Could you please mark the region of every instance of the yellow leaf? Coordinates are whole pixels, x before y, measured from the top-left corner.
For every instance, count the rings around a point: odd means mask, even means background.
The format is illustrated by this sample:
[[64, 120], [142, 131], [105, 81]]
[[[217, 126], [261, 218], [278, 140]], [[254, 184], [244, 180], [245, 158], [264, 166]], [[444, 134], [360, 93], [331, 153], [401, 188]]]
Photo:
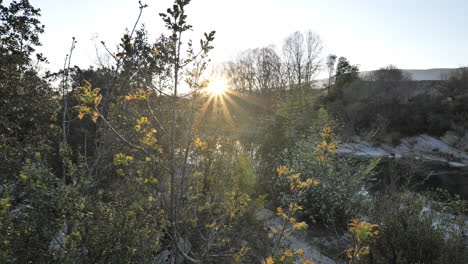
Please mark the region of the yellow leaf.
[[280, 207], [278, 207], [277, 210], [277, 214], [282, 214], [283, 213], [283, 209]]
[[128, 211], [127, 213], [128, 217], [129, 215], [130, 217], [135, 215], [135, 212], [133, 211]]
[[303, 222], [301, 222], [293, 224], [293, 228], [297, 230], [303, 230], [308, 228], [308, 227], [307, 223]]
[[291, 257], [293, 256], [293, 252], [289, 249], [287, 249], [283, 254], [284, 256]]
[[273, 258], [271, 256], [262, 261], [262, 264], [274, 264]]
[[301, 249], [299, 249], [295, 251], [295, 254], [300, 256], [305, 254], [305, 252]]
[[292, 172], [292, 170], [283, 165], [277, 168], [277, 173], [280, 175], [288, 174]]

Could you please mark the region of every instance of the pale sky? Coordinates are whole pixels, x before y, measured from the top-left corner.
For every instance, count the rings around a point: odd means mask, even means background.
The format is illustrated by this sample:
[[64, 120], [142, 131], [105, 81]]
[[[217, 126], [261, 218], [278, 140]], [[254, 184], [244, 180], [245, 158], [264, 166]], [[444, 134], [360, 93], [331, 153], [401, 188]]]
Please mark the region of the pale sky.
[[[346, 57], [354, 64], [359, 64], [362, 70], [372, 70], [391, 63], [405, 69], [419, 69], [466, 66], [468, 62], [468, 0], [288, 0], [192, 0], [187, 10], [188, 20], [194, 27], [193, 37], [197, 44], [202, 32], [217, 31], [211, 58], [216, 63], [234, 58], [241, 50], [265, 46], [272, 44], [280, 47], [283, 40], [291, 33], [298, 30], [304, 31], [309, 29], [319, 34], [324, 44], [324, 57], [330, 53]], [[126, 28], [131, 28], [138, 14], [138, 0], [30, 0], [32, 4], [42, 10], [42, 22], [46, 27], [42, 39], [43, 46], [41, 50], [51, 63], [45, 67], [54, 70], [62, 67], [65, 55], [68, 51], [72, 36], [76, 37], [78, 43], [72, 59], [72, 64], [85, 68], [95, 63], [96, 59], [94, 44], [103, 40], [111, 47], [115, 47]], [[163, 12], [172, 5], [173, 0], [143, 0], [149, 7], [145, 9], [141, 20], [154, 38], [165, 31], [158, 13]], [[90, 40], [95, 36], [96, 41]]]

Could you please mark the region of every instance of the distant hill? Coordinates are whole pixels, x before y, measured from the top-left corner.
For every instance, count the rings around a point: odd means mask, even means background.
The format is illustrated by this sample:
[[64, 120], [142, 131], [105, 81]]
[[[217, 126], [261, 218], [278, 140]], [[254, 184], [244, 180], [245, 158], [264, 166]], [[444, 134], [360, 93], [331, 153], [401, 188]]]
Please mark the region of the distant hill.
[[[401, 69], [405, 72], [410, 74], [413, 81], [414, 80], [418, 81], [427, 80], [444, 80], [445, 76], [446, 76], [450, 73], [456, 70], [456, 68], [435, 68], [431, 69]], [[321, 79], [316, 82], [317, 87], [322, 87], [328, 83], [328, 78], [324, 78], [326, 79]], [[364, 71], [360, 72], [360, 74], [362, 78], [363, 77], [375, 71]]]
[[[435, 68], [431, 69], [401, 69], [405, 72], [410, 74], [412, 79], [417, 81], [424, 80], [442, 80], [450, 73], [455, 70], [457, 69], [454, 68]], [[363, 71], [360, 75], [364, 76], [374, 71]]]

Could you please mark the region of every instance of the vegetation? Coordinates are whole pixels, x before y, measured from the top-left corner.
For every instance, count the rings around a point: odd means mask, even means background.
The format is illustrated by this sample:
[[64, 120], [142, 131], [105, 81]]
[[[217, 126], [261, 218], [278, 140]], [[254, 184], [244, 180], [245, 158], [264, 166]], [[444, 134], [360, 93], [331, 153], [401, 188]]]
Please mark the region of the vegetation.
[[349, 135], [365, 135], [372, 132], [380, 138], [391, 138], [387, 142], [392, 144], [392, 136], [398, 139], [407, 136], [412, 136], [425, 133], [435, 136], [440, 136], [451, 129], [463, 134], [466, 129], [465, 115], [467, 111], [466, 107], [466, 89], [462, 88], [465, 82], [467, 68], [461, 68], [450, 75], [446, 81], [411, 81], [411, 77], [393, 65], [389, 65], [361, 78], [354, 77], [346, 81], [344, 86], [338, 82], [333, 85], [342, 93], [324, 99], [329, 111], [334, 113], [348, 124], [346, 130]]
[[[117, 50], [112, 51], [102, 43], [112, 62], [110, 66], [85, 69], [70, 66], [76, 42], [73, 38], [63, 71], [41, 74], [33, 60], [43, 28], [39, 20], [40, 12], [26, 0], [21, 0], [5, 5], [0, 1], [0, 170], [0, 263], [319, 263], [306, 248], [293, 248], [286, 240], [315, 226], [329, 235], [346, 240], [332, 257], [337, 261], [353, 263], [467, 263], [465, 220], [467, 201], [450, 195], [435, 198], [416, 193], [407, 185], [369, 194], [380, 160], [366, 160], [340, 154], [338, 150], [345, 134], [363, 134], [373, 131], [382, 138], [390, 133], [412, 135], [423, 132], [439, 135], [449, 129], [465, 130], [467, 70], [463, 68], [445, 81], [436, 94], [417, 94], [402, 102], [397, 89], [411, 80], [394, 66], [381, 69], [366, 79], [360, 77], [358, 68], [343, 57], [329, 56], [326, 64], [330, 78], [324, 89], [316, 89], [315, 79], [322, 66], [320, 37], [311, 31], [294, 33], [285, 39], [281, 54], [271, 46], [242, 52], [237, 59], [222, 66], [222, 74], [232, 89], [216, 87], [206, 72], [216, 31], [206, 32], [198, 42], [186, 39], [187, 32], [192, 30], [186, 10], [191, 0], [175, 0], [173, 6], [159, 14], [167, 31], [152, 42], [138, 19], [148, 6], [139, 2], [139, 16], [133, 28], [122, 37]], [[274, 210], [272, 219], [280, 222], [275, 226], [268, 226], [269, 219], [258, 218], [260, 210]], [[369, 97], [363, 95], [366, 88], [380, 90]], [[397, 118], [404, 115], [413, 118], [405, 123]], [[46, 60], [40, 53], [35, 59], [42, 64]]]

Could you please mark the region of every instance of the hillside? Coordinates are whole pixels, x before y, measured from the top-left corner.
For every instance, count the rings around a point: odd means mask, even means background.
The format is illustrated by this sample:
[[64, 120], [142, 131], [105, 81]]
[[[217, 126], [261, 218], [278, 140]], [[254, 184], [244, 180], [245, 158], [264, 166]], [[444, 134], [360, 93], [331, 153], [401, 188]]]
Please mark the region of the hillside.
[[[422, 80], [444, 80], [448, 74], [449, 74], [455, 70], [457, 69], [453, 68], [433, 68], [431, 69], [402, 69], [403, 72], [410, 74], [413, 80], [421, 81]], [[361, 71], [361, 76], [365, 76], [375, 71], [363, 71], [362, 73]]]
[[[455, 68], [434, 68], [430, 69], [402, 69], [403, 72], [407, 73], [411, 76], [412, 80], [418, 81], [427, 80], [444, 80], [448, 74], [449, 74], [455, 70], [457, 69]], [[325, 79], [320, 79], [316, 81], [317, 87], [322, 87], [327, 84], [328, 84], [328, 78], [323, 78]], [[364, 77], [374, 72], [375, 71], [361, 71], [360, 74], [361, 77]]]

